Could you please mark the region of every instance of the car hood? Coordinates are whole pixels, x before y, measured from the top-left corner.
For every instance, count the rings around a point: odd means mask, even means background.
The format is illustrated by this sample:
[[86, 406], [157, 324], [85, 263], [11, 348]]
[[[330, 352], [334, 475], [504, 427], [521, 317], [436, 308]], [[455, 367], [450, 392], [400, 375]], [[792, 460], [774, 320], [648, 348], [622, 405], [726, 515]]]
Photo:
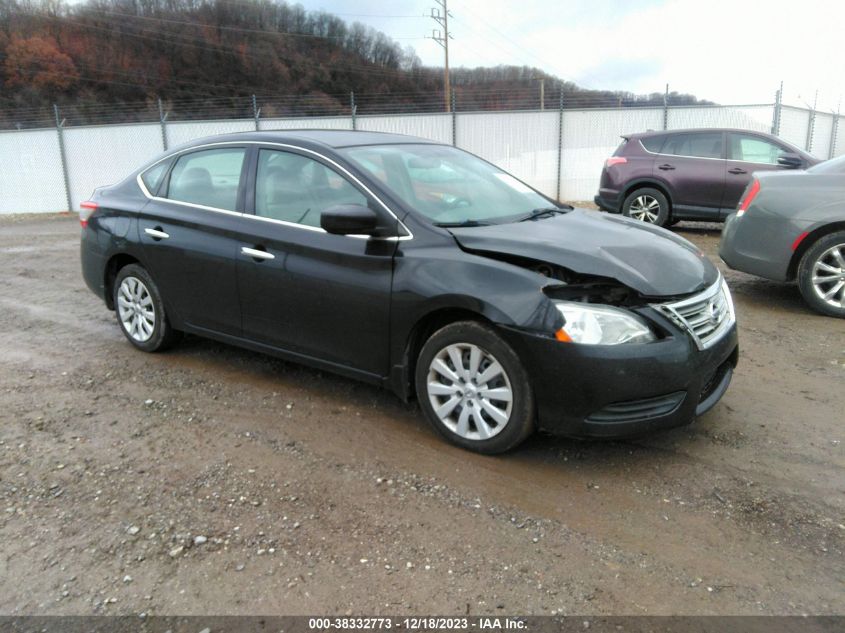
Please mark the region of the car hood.
[[481, 254], [488, 253], [506, 254], [557, 265], [581, 274], [612, 278], [648, 297], [662, 297], [689, 294], [703, 289], [718, 280], [718, 271], [699, 249], [688, 241], [664, 229], [619, 216], [577, 209], [567, 213], [529, 221], [489, 226], [450, 228], [452, 234], [463, 249]]

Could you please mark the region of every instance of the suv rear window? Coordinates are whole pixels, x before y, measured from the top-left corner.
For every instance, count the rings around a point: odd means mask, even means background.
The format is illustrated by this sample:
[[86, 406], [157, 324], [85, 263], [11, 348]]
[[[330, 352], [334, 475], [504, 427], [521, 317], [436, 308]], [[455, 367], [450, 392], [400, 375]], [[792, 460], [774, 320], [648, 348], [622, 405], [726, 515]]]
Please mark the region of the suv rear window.
[[705, 133], [696, 133], [672, 135], [668, 137], [662, 149], [662, 154], [667, 154], [681, 156], [705, 158], [722, 158], [722, 132]]
[[664, 135], [652, 136], [639, 139], [641, 143], [647, 151], [654, 153], [660, 153], [666, 138]]

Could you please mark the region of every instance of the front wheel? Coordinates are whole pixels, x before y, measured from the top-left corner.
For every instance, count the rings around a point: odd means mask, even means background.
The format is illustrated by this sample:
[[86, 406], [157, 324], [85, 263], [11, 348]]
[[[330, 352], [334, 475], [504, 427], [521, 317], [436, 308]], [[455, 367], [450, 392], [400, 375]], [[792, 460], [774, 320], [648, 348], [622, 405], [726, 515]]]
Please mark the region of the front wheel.
[[797, 277], [799, 289], [805, 301], [817, 311], [830, 316], [845, 318], [845, 231], [839, 231], [820, 238], [804, 254], [799, 264]]
[[622, 206], [622, 212], [625, 216], [662, 227], [668, 225], [671, 219], [668, 200], [662, 192], [653, 188], [646, 187], [632, 191], [625, 199]]
[[494, 454], [510, 450], [526, 439], [534, 429], [535, 405], [527, 374], [515, 352], [492, 328], [475, 322], [465, 321], [451, 324], [435, 332], [423, 346], [416, 365], [416, 390], [421, 407], [434, 429], [452, 443], [479, 453]]
[[178, 334], [170, 325], [159, 290], [149, 273], [139, 264], [131, 264], [120, 269], [115, 280], [114, 289], [114, 306], [120, 328], [128, 340], [137, 348], [143, 351], [152, 352], [164, 350], [174, 342]]

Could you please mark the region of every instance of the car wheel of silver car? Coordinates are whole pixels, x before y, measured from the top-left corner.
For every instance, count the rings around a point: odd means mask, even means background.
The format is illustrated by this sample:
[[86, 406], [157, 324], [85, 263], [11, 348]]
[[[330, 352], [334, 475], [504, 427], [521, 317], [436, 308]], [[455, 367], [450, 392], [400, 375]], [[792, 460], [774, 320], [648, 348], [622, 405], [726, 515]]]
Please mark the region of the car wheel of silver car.
[[799, 288], [804, 299], [812, 307], [821, 313], [836, 317], [845, 318], [845, 231], [840, 231], [821, 237], [807, 250], [800, 261], [797, 275]]
[[625, 198], [622, 208], [623, 215], [638, 220], [660, 226], [666, 226], [670, 221], [669, 203], [665, 195], [659, 190], [648, 187], [643, 187], [633, 191]]
[[448, 325], [434, 333], [425, 343], [419, 355], [416, 370], [416, 391], [421, 406], [429, 421], [439, 433], [455, 444], [482, 453], [493, 454], [507, 451], [521, 443], [534, 429], [534, 399], [527, 375], [517, 355], [492, 328], [473, 321], [464, 321]]
[[174, 342], [177, 334], [170, 325], [159, 290], [149, 273], [140, 265], [130, 264], [120, 269], [115, 279], [113, 300], [118, 322], [122, 331], [128, 340], [138, 349], [148, 352], [155, 352], [165, 349]]

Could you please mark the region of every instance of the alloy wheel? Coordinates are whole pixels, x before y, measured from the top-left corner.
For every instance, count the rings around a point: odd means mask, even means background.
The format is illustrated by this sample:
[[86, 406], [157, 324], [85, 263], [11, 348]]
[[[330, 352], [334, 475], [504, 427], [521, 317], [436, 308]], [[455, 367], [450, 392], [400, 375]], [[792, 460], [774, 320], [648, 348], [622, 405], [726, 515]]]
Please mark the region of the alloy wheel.
[[457, 435], [468, 440], [486, 440], [500, 433], [510, 421], [513, 404], [513, 392], [510, 379], [503, 367], [494, 356], [479, 346], [467, 343], [455, 343], [443, 348], [431, 361], [427, 377], [427, 388], [429, 400], [436, 415], [444, 426]]
[[836, 308], [845, 308], [845, 244], [838, 244], [828, 249], [814, 262], [812, 270], [812, 283], [817, 296], [828, 304]]
[[145, 284], [139, 279], [129, 275], [122, 282], [119, 287], [117, 299], [119, 316], [122, 326], [132, 339], [142, 343], [148, 341], [154, 333], [156, 318], [155, 308], [151, 294]]
[[651, 195], [643, 194], [636, 197], [629, 207], [629, 214], [631, 218], [650, 223], [656, 223], [660, 212], [660, 204], [658, 200]]

